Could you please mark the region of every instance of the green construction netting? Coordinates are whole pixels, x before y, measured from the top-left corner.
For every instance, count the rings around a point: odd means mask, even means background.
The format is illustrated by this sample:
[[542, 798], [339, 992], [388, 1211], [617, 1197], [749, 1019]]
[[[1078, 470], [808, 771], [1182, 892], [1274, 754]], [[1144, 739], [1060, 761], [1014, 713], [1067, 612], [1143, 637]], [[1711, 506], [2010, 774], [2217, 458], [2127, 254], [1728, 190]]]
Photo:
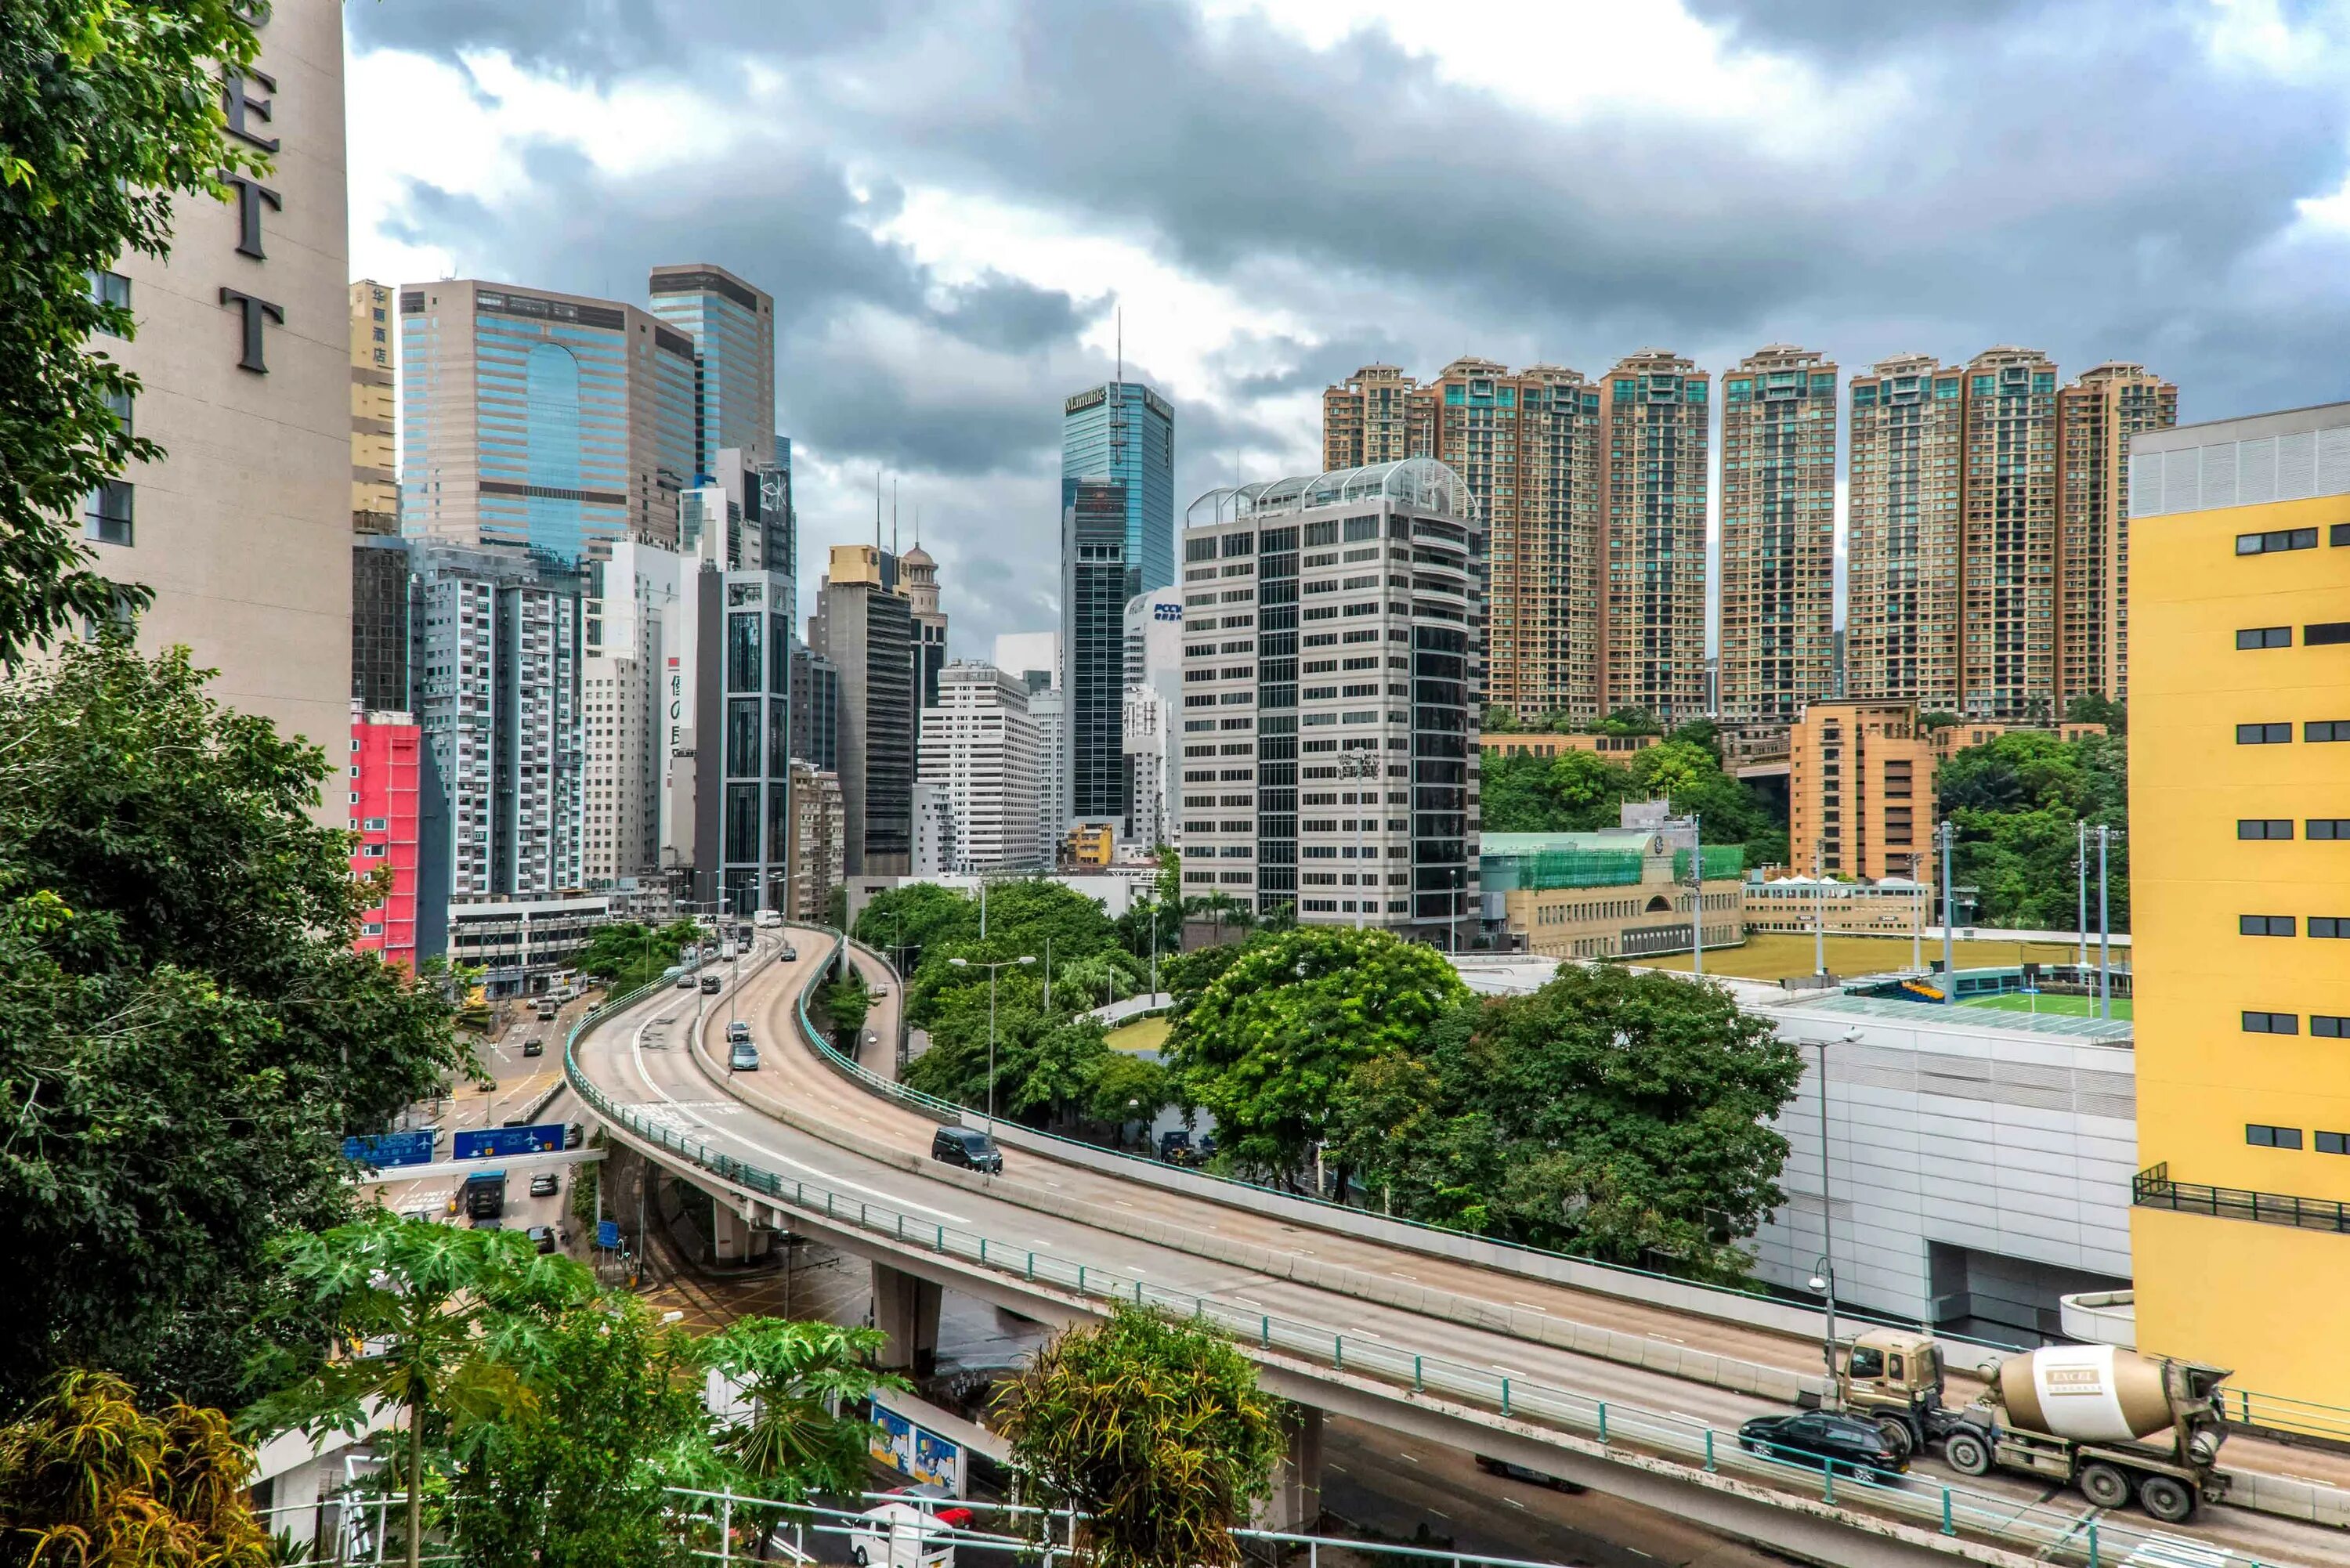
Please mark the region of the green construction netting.
[[1482, 886], [1486, 892], [1499, 892], [1638, 885], [1641, 880], [1643, 856], [1637, 850], [1551, 848], [1527, 854], [1485, 855], [1481, 861]]
[[[1742, 877], [1744, 870], [1743, 845], [1708, 845], [1703, 847], [1703, 877], [1707, 880], [1733, 879]], [[1676, 850], [1674, 875], [1677, 880], [1686, 880], [1690, 871], [1689, 850]]]

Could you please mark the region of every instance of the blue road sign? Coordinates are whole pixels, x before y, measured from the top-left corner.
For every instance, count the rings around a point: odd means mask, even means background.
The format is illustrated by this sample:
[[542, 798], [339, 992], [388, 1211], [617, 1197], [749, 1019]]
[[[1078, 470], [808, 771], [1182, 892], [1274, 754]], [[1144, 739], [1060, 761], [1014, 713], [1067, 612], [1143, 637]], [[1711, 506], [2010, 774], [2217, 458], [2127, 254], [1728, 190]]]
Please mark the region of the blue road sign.
[[564, 1148], [565, 1128], [560, 1123], [526, 1127], [463, 1131], [455, 1134], [452, 1155], [456, 1160], [560, 1151]]
[[431, 1128], [370, 1137], [348, 1137], [344, 1140], [343, 1154], [348, 1160], [380, 1169], [432, 1163], [433, 1134]]
[[616, 1220], [605, 1220], [598, 1222], [596, 1244], [599, 1249], [616, 1250], [620, 1246], [619, 1229]]

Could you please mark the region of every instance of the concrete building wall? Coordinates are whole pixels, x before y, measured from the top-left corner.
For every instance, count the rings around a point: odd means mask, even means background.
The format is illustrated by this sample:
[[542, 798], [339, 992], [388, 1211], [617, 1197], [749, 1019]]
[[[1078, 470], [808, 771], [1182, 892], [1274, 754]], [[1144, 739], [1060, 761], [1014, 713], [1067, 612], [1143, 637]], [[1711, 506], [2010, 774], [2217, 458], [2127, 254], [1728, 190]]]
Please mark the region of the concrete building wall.
[[954, 863], [941, 868], [958, 871], [1015, 871], [1044, 868], [1035, 856], [1039, 791], [1039, 739], [1024, 681], [990, 665], [958, 660], [941, 673], [939, 702], [926, 712], [921, 733], [920, 780], [940, 793], [938, 803], [955, 826]]
[[[137, 433], [160, 442], [166, 456], [126, 471], [120, 525], [87, 530], [101, 573], [155, 590], [138, 633], [142, 649], [188, 645], [198, 665], [219, 670], [212, 691], [229, 707], [265, 719], [338, 754], [348, 732], [350, 684], [351, 381], [341, 9], [322, 0], [280, 4], [260, 27], [259, 71], [226, 90], [231, 132], [266, 150], [274, 166], [250, 193], [255, 228], [247, 234], [238, 201], [179, 200], [169, 259], [130, 255], [119, 264], [140, 329], [134, 340], [103, 346], [143, 383], [132, 416]], [[344, 804], [329, 793], [319, 815], [340, 826]]]
[[1931, 842], [1936, 818], [1933, 745], [1918, 730], [1917, 710], [1910, 702], [1814, 702], [1789, 731], [1790, 855], [1796, 871], [1879, 880], [1895, 875], [1935, 880]]
[[350, 284], [352, 524], [354, 533], [369, 535], [398, 533], [395, 371], [396, 301], [393, 290], [369, 279]]

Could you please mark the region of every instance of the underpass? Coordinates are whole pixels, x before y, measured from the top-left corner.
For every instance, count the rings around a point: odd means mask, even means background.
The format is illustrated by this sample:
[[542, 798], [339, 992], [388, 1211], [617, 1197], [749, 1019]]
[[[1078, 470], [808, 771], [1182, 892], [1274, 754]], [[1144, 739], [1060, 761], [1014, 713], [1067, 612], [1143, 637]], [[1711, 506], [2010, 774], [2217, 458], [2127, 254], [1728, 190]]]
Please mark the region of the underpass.
[[[753, 1023], [764, 1054], [760, 1072], [730, 1075], [714, 1043], [728, 1010], [693, 992], [658, 992], [621, 1009], [578, 1036], [573, 1068], [615, 1134], [712, 1190], [736, 1224], [787, 1225], [874, 1259], [879, 1314], [903, 1362], [918, 1363], [942, 1285], [1048, 1322], [1091, 1314], [1110, 1293], [1207, 1313], [1234, 1330], [1284, 1396], [1423, 1438], [1503, 1457], [1819, 1562], [1884, 1562], [1956, 1553], [1994, 1562], [2008, 1554], [1984, 1543], [2002, 1524], [2071, 1560], [2119, 1561], [2145, 1521], [2111, 1520], [2019, 1480], [1923, 1477], [1896, 1496], [1853, 1497], [1851, 1484], [1757, 1464], [1713, 1441], [1747, 1416], [1783, 1408], [1817, 1363], [1817, 1342], [1688, 1317], [1662, 1317], [1645, 1304], [1393, 1249], [1013, 1150], [997, 1179], [931, 1165], [925, 1158], [934, 1118], [876, 1096], [822, 1061], [800, 1041], [799, 1000], [833, 950], [828, 935], [799, 929], [797, 962], [747, 965], [740, 991], [722, 1000]], [[2314, 1563], [2333, 1556], [2335, 1534], [2230, 1509], [2207, 1514], [2186, 1532], [2241, 1561]], [[1556, 1344], [1561, 1324], [1650, 1342], [1666, 1366], [1716, 1358], [1710, 1380]], [[1430, 1294], [1488, 1314], [1501, 1328], [1430, 1314]], [[1721, 1366], [1776, 1379], [1765, 1388], [1722, 1386]], [[899, 998], [893, 981], [889, 1017], [868, 1021], [886, 1050]]]

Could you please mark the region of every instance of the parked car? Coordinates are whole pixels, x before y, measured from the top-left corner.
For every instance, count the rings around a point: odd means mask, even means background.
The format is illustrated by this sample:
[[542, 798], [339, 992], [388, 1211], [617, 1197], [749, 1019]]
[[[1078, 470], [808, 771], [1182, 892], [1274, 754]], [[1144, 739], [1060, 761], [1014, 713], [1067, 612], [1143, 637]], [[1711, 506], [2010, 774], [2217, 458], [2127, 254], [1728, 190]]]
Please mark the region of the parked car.
[[533, 1039], [524, 1043], [523, 1053], [524, 1057], [538, 1057], [543, 1055], [545, 1051], [545, 1042], [539, 1039]]
[[1194, 1147], [1190, 1131], [1182, 1128], [1172, 1128], [1162, 1133], [1159, 1139], [1159, 1157], [1161, 1161], [1174, 1165], [1190, 1166], [1198, 1164], [1198, 1153]]
[[1485, 1455], [1474, 1455], [1474, 1461], [1480, 1469], [1489, 1474], [1572, 1494], [1579, 1494], [1588, 1490], [1583, 1486], [1513, 1462]]
[[1740, 1445], [1747, 1450], [1789, 1462], [1827, 1469], [1838, 1473], [1887, 1481], [1896, 1480], [1908, 1467], [1908, 1458], [1889, 1446], [1876, 1422], [1827, 1411], [1813, 1411], [1792, 1415], [1758, 1417], [1744, 1422], [1740, 1429]]
[[734, 1041], [730, 1053], [729, 1066], [731, 1071], [756, 1071], [759, 1066], [759, 1056], [756, 1046], [747, 1039]]
[[530, 1195], [534, 1197], [544, 1197], [556, 1195], [559, 1189], [559, 1178], [554, 1171], [545, 1171], [535, 1175], [532, 1179], [529, 1189]]
[[553, 1227], [543, 1225], [528, 1227], [525, 1234], [536, 1245], [539, 1253], [551, 1253], [556, 1250], [556, 1237]]
[[1003, 1155], [993, 1140], [984, 1131], [959, 1127], [941, 1127], [934, 1135], [931, 1157], [935, 1161], [986, 1173], [1002, 1173]]

